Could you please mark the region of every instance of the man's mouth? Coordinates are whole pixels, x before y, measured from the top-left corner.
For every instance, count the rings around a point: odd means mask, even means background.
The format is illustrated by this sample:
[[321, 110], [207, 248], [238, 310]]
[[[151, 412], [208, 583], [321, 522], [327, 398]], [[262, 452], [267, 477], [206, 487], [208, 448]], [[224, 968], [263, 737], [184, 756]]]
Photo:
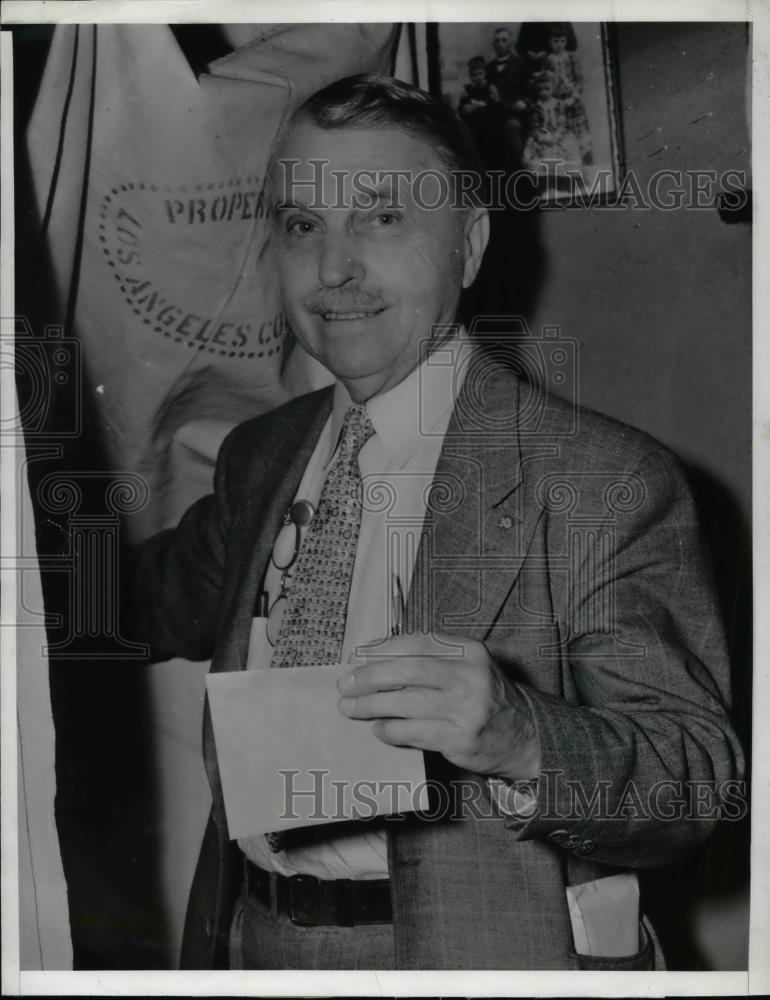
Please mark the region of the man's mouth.
[[324, 321], [350, 321], [371, 318], [378, 315], [384, 311], [384, 307], [375, 310], [325, 311], [321, 312], [320, 315]]

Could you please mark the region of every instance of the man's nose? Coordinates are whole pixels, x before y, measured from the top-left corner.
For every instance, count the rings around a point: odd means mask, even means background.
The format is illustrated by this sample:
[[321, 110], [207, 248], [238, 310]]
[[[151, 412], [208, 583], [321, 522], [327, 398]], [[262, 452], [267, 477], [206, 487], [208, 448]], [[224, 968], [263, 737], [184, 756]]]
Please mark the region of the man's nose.
[[328, 287], [338, 287], [350, 280], [362, 280], [365, 275], [365, 270], [355, 244], [355, 240], [349, 237], [329, 234], [324, 244], [319, 265], [319, 278], [322, 284]]

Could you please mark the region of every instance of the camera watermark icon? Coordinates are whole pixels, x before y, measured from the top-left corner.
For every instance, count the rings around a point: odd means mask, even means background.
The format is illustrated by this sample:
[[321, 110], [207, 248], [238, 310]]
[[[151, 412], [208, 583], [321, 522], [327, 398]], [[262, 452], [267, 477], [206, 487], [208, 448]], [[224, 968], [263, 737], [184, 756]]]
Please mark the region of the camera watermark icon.
[[56, 325], [46, 325], [42, 337], [35, 334], [29, 321], [25, 316], [16, 316], [14, 320], [14, 336], [0, 338], [0, 365], [14, 370], [19, 402], [18, 417], [0, 421], [0, 436], [17, 435], [23, 431], [27, 439], [45, 437], [46, 441], [79, 437], [82, 429], [82, 357], [81, 346], [77, 339], [64, 336], [63, 327]]
[[[492, 442], [501, 437], [542, 437], [556, 441], [574, 436], [579, 430], [579, 398], [580, 388], [577, 340], [564, 336], [559, 325], [543, 325], [536, 334], [531, 331], [524, 317], [517, 315], [482, 315], [474, 318], [468, 326], [469, 342], [452, 338], [457, 327], [437, 325], [424, 345], [425, 360], [420, 370], [421, 401], [429, 390], [425, 379], [432, 379], [436, 368], [446, 368], [454, 402], [456, 424], [459, 434]], [[511, 372], [519, 378], [519, 403], [514, 407], [512, 398], [501, 399], [495, 392], [501, 376], [501, 369]], [[552, 392], [568, 404], [567, 419], [562, 418], [557, 426], [544, 426], [549, 396]], [[427, 436], [437, 433], [426, 422], [419, 430]], [[420, 405], [421, 416], [427, 409]]]

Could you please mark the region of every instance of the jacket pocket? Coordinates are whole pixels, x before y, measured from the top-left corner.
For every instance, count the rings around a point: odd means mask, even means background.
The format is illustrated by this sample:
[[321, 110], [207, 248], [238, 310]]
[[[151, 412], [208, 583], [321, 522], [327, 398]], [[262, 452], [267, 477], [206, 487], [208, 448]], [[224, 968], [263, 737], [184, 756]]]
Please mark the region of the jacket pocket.
[[650, 971], [655, 969], [655, 948], [652, 938], [642, 922], [639, 926], [641, 944], [639, 950], [632, 955], [620, 957], [608, 957], [580, 954], [571, 949], [569, 954], [570, 960], [574, 967], [582, 971]]

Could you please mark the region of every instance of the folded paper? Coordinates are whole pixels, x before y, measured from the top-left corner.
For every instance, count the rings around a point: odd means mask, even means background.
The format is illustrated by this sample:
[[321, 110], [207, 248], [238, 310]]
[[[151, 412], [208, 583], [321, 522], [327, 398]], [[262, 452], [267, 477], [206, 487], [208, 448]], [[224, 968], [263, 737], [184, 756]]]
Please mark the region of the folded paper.
[[348, 667], [338, 665], [280, 669], [253, 669], [208, 675], [206, 679], [230, 839], [298, 827], [426, 809], [428, 805], [423, 756], [419, 750], [383, 744], [373, 734], [371, 721], [346, 719], [339, 711], [336, 680]]
[[630, 873], [622, 873], [566, 888], [575, 949], [578, 954], [611, 958], [629, 957], [639, 951], [639, 888], [637, 875]]

